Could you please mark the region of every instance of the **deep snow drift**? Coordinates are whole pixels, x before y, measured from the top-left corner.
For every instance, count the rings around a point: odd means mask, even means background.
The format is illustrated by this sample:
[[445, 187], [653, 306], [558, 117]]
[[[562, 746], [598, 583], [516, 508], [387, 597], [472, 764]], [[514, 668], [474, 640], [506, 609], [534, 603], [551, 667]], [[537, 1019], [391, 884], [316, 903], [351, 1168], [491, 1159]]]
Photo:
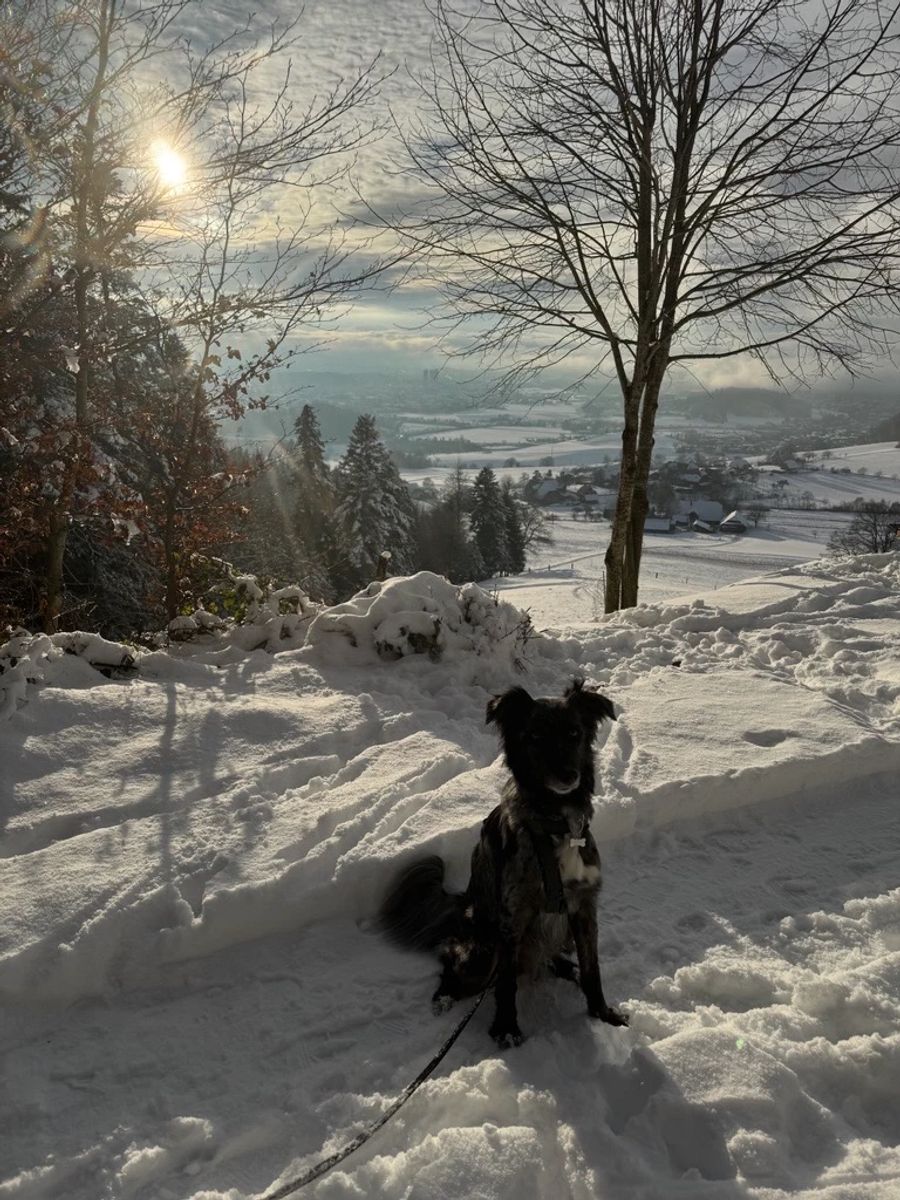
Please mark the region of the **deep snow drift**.
[[599, 749], [595, 831], [604, 857], [601, 950], [607, 996], [633, 1017], [629, 1031], [590, 1022], [575, 988], [553, 980], [522, 988], [523, 1048], [499, 1054], [487, 1037], [488, 1003], [436, 1074], [369, 1144], [303, 1194], [334, 1197], [776, 1197], [896, 1197], [900, 1191], [900, 823], [897, 818], [900, 753], [900, 555], [808, 564], [690, 600], [641, 607], [555, 637], [536, 637], [511, 606], [420, 574], [311, 617], [273, 654], [216, 636], [137, 658], [137, 672], [110, 681], [77, 654], [39, 648], [5, 693], [7, 718], [0, 726], [2, 1091], [0, 1095], [0, 1197], [249, 1199], [338, 1147], [379, 1114], [432, 1054], [464, 1010], [431, 1016], [432, 962], [387, 947], [368, 927], [377, 896], [400, 860], [427, 851], [446, 856], [453, 886], [464, 885], [471, 844], [504, 775], [483, 711], [489, 694], [517, 681], [537, 694], [557, 694], [576, 672], [602, 687], [622, 712]]

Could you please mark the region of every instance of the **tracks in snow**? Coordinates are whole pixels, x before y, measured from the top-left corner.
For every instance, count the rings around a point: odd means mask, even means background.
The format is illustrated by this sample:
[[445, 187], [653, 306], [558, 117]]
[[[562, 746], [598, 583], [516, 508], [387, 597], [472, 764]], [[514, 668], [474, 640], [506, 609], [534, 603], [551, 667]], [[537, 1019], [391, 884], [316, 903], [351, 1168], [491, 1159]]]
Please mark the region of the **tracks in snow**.
[[[705, 818], [620, 842], [606, 852], [600, 951], [607, 993], [632, 1013], [632, 1031], [612, 1031], [585, 1018], [579, 992], [558, 980], [523, 987], [522, 1022], [531, 1037], [519, 1051], [498, 1057], [486, 1034], [490, 1011], [480, 1014], [438, 1078], [426, 1085], [397, 1122], [345, 1165], [347, 1189], [392, 1197], [436, 1170], [460, 1173], [484, 1137], [502, 1158], [516, 1145], [543, 1195], [627, 1194], [648, 1185], [646, 1143], [657, 1144], [653, 1185], [676, 1193], [688, 1171], [697, 1190], [725, 1186], [738, 1161], [744, 1174], [777, 1189], [797, 1186], [797, 1164], [822, 1185], [839, 1168], [846, 1183], [865, 1180], [845, 1151], [848, 1131], [868, 1144], [869, 1177], [889, 1178], [900, 1131], [890, 1114], [899, 1038], [886, 1034], [873, 999], [899, 947], [900, 894], [890, 901], [900, 843], [889, 780], [873, 781], [865, 796], [821, 795]], [[32, 1024], [22, 1044], [10, 1029], [8, 1068], [31, 1085], [0, 1108], [10, 1166], [24, 1168], [35, 1127], [56, 1152], [54, 1175], [20, 1196], [84, 1200], [241, 1187], [248, 1194], [261, 1191], [293, 1160], [315, 1157], [374, 1117], [431, 1053], [458, 1015], [434, 1019], [427, 1005], [435, 968], [427, 957], [394, 951], [344, 917], [289, 936], [273, 936], [172, 968], [164, 986], [124, 996], [116, 1006], [83, 1006]], [[730, 1058], [740, 1040], [753, 1089], [724, 1103], [722, 1120], [712, 1121], [688, 1072], [689, 1055]], [[141, 1113], [151, 1096], [154, 1115], [143, 1117], [137, 1142], [121, 1115]], [[766, 1140], [773, 1127], [791, 1154], [781, 1162]], [[514, 1131], [525, 1124], [538, 1140], [518, 1146]], [[138, 1175], [135, 1154], [142, 1145], [154, 1150]], [[791, 1123], [783, 1103], [786, 1095], [804, 1121]]]

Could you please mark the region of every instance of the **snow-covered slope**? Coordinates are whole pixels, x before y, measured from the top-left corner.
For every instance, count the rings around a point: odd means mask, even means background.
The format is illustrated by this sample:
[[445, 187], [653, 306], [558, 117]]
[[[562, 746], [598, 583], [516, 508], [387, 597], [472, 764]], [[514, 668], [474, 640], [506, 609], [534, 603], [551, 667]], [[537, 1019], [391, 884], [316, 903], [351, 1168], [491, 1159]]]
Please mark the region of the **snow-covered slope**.
[[0, 1197], [243, 1199], [335, 1149], [376, 1116], [432, 1054], [461, 1014], [431, 1015], [432, 962], [388, 948], [368, 926], [374, 903], [399, 861], [434, 850], [449, 860], [451, 885], [463, 886], [472, 842], [504, 776], [483, 711], [489, 694], [517, 681], [537, 694], [557, 694], [577, 672], [603, 687], [622, 713], [599, 749], [595, 829], [605, 861], [601, 951], [607, 995], [633, 1016], [629, 1031], [591, 1023], [572, 985], [548, 981], [523, 988], [524, 1047], [500, 1054], [487, 1037], [487, 1003], [432, 1079], [373, 1141], [303, 1194], [324, 1197], [652, 1197], [897, 1196], [900, 1185], [896, 1083], [900, 1068], [900, 823], [896, 820], [900, 761], [900, 556], [803, 565], [698, 598], [640, 607], [554, 638], [532, 638], [511, 609], [423, 574], [316, 617], [304, 646], [271, 654], [217, 643], [142, 656], [135, 676], [112, 683], [84, 664], [58, 663], [0, 727], [0, 782], [4, 1092], [0, 1093]]
[[[655, 604], [692, 593], [715, 603], [715, 590], [763, 572], [770, 572], [821, 557], [832, 534], [850, 524], [850, 514], [772, 510], [764, 527], [752, 528], [742, 535], [680, 531], [676, 533], [645, 533], [643, 547], [639, 600]], [[555, 512], [551, 527], [552, 543], [532, 549], [526, 573], [498, 578], [487, 584], [507, 599], [528, 610], [537, 628], [557, 628], [589, 623], [603, 611], [603, 558], [609, 539], [609, 524], [574, 519], [571, 510]]]

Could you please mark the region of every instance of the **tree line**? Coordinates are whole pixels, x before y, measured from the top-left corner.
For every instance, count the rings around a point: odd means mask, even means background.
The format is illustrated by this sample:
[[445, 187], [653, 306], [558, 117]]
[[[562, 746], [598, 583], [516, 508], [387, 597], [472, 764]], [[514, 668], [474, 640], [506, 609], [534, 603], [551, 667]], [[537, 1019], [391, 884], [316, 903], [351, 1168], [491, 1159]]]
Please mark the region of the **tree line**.
[[298, 581], [311, 596], [331, 602], [345, 598], [381, 575], [406, 574], [421, 569], [431, 570], [459, 583], [524, 571], [528, 549], [547, 538], [542, 521], [531, 505], [516, 495], [509, 479], [500, 484], [490, 467], [483, 468], [470, 484], [459, 466], [430, 503], [416, 505], [378, 433], [374, 417], [365, 413], [357, 419], [343, 456], [330, 468], [314, 407], [305, 405], [295, 423], [292, 438], [272, 462], [246, 460], [251, 472], [246, 525], [242, 538], [226, 548], [233, 563], [253, 573]]

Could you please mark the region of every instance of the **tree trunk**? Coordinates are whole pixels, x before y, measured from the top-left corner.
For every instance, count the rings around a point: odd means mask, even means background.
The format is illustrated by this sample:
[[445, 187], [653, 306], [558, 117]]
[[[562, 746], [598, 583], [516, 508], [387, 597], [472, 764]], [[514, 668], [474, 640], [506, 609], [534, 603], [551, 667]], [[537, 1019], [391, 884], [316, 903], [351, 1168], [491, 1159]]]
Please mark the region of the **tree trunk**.
[[63, 597], [63, 568], [68, 526], [68, 506], [62, 496], [50, 515], [46, 557], [46, 567], [42, 619], [44, 633], [57, 632]]
[[623, 588], [622, 607], [632, 607], [638, 603], [638, 588], [645, 522], [649, 511], [648, 485], [654, 444], [655, 421], [658, 408], [659, 395], [667, 363], [667, 358], [658, 347], [656, 353], [660, 360], [655, 362], [648, 376], [641, 407], [640, 426], [636, 449], [633, 492], [627, 539], [628, 550]]
[[649, 506], [646, 486], [636, 470], [632, 504], [626, 541], [627, 549], [623, 575], [621, 608], [634, 607], [638, 602], [638, 590], [644, 528]]
[[164, 561], [165, 571], [165, 605], [167, 621], [172, 621], [178, 614], [180, 602], [175, 524], [175, 500], [171, 494], [167, 501], [166, 519], [163, 538]]
[[637, 403], [628, 398], [625, 405], [625, 420], [622, 437], [622, 455], [617, 500], [609, 543], [605, 556], [605, 593], [604, 606], [607, 613], [616, 611], [623, 606], [623, 595], [628, 547], [628, 534], [634, 490], [639, 411]]
[[56, 632], [63, 601], [63, 570], [71, 507], [76, 491], [78, 474], [83, 456], [89, 452], [89, 411], [90, 331], [88, 304], [88, 291], [94, 268], [92, 256], [88, 221], [94, 170], [95, 142], [108, 65], [111, 31], [115, 13], [115, 0], [103, 0], [99, 14], [96, 73], [86, 113], [83, 150], [74, 182], [74, 255], [75, 277], [73, 286], [76, 314], [77, 358], [74, 398], [74, 436], [68, 448], [64, 482], [61, 493], [50, 519], [47, 544], [45, 589], [42, 607], [44, 629], [48, 632]]

